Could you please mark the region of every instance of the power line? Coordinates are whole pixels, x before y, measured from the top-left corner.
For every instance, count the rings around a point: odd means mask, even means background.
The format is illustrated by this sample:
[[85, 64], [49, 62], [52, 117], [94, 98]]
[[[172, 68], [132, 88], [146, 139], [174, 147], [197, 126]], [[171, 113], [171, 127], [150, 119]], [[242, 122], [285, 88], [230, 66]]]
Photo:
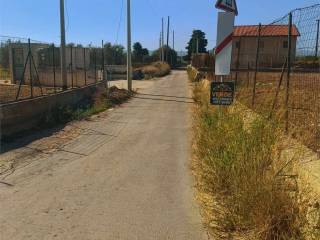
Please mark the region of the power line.
[[118, 43], [119, 35], [120, 30], [123, 16], [123, 10], [124, 4], [124, 0], [122, 0], [121, 5], [120, 17], [119, 19], [117, 32], [116, 37], [116, 42], [115, 40], [116, 45]]

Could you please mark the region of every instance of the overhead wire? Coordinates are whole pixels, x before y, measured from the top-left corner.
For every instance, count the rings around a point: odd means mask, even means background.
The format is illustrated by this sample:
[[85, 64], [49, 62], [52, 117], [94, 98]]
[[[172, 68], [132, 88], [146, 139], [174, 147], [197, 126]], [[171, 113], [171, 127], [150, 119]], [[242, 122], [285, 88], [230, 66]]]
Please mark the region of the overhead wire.
[[116, 39], [115, 44], [118, 44], [119, 36], [119, 34], [121, 26], [123, 16], [124, 0], [122, 0], [121, 5], [120, 17], [119, 19], [117, 31], [116, 35]]

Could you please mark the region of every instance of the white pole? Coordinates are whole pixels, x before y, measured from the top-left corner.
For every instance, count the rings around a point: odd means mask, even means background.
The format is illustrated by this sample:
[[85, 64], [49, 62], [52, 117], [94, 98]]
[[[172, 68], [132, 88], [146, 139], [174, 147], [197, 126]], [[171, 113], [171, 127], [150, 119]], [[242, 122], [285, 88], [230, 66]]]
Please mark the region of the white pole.
[[60, 20], [61, 38], [61, 80], [63, 84], [63, 90], [66, 90], [68, 86], [67, 85], [67, 76], [66, 57], [66, 44], [65, 29], [65, 25], [64, 6], [64, 0], [60, 0]]
[[131, 91], [132, 91], [132, 68], [131, 49], [131, 1], [129, 0], [127, 0], [127, 72], [128, 90]]

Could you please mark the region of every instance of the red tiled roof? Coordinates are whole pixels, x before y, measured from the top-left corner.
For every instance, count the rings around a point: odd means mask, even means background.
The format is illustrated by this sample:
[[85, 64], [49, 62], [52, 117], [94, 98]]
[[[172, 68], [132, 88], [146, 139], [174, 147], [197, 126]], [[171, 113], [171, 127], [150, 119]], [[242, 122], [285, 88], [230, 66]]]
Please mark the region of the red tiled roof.
[[[261, 32], [261, 36], [288, 36], [288, 25], [262, 25]], [[233, 36], [236, 37], [241, 37], [248, 36], [246, 37], [253, 36], [258, 36], [259, 25], [249, 25], [247, 26], [235, 26]], [[292, 27], [292, 36], [300, 36], [300, 34], [296, 26], [294, 24]]]

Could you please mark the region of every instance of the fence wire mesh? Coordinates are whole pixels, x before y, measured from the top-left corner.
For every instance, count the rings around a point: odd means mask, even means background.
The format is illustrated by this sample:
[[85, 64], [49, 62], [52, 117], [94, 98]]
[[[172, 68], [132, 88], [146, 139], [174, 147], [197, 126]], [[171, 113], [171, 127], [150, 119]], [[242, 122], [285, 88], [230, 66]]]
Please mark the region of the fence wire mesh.
[[[234, 30], [232, 60], [232, 74], [225, 77], [225, 80], [235, 80], [237, 88], [237, 100], [268, 118], [272, 118], [279, 122], [287, 132], [314, 150], [320, 152], [320, 67], [319, 48], [320, 4], [295, 10], [268, 25], [237, 26]], [[221, 79], [209, 72], [208, 78], [214, 81]]]
[[[60, 47], [53, 44], [21, 38], [0, 36], [0, 104], [8, 103], [41, 96], [55, 94], [63, 91], [65, 83], [62, 82], [61, 74], [60, 53]], [[110, 78], [110, 72], [114, 69], [126, 69], [124, 66], [126, 57], [123, 47], [107, 43], [102, 46], [95, 46], [83, 47], [82, 45], [68, 44], [66, 48], [67, 82], [66, 89], [78, 88], [104, 81]], [[119, 79], [126, 75], [121, 73]]]

